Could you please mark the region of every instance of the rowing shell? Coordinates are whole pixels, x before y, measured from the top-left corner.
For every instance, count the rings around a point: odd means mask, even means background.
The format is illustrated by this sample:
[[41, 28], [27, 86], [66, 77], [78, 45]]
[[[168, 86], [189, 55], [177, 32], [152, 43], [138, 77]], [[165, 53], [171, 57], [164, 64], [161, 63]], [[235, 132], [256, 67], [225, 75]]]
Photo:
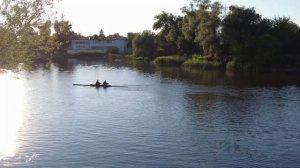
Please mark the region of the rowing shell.
[[87, 86], [99, 88], [101, 87], [105, 88], [110, 87], [129, 87], [127, 86], [119, 86], [107, 85], [103, 85], [89, 84], [72, 84], [75, 86]]

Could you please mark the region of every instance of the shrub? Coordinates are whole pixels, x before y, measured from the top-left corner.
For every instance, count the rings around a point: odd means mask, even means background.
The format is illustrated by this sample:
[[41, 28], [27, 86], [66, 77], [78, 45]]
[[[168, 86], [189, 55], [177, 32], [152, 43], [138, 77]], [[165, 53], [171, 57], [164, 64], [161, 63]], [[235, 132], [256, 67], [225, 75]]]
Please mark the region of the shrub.
[[195, 68], [204, 70], [208, 70], [219, 69], [223, 68], [223, 64], [215, 58], [210, 56], [203, 56], [194, 54], [192, 57], [192, 59], [190, 59], [184, 62], [183, 65], [184, 67]]
[[154, 61], [156, 64], [163, 65], [172, 65], [176, 66], [174, 65], [178, 66], [182, 65], [185, 60], [185, 58], [184, 57], [176, 56], [159, 56], [161, 57], [157, 57]]

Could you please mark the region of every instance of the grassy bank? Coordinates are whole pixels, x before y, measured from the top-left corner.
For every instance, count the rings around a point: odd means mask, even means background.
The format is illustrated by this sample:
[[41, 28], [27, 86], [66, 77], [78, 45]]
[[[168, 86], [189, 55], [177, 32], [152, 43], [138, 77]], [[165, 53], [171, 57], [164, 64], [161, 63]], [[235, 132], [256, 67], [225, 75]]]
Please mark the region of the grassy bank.
[[156, 64], [161, 65], [165, 65], [180, 66], [183, 64], [186, 59], [184, 57], [176, 56], [159, 56], [161, 57], [157, 57], [154, 61]]
[[215, 60], [214, 58], [205, 56], [193, 55], [193, 57], [192, 58], [187, 60], [183, 63], [183, 67], [190, 68], [200, 69], [205, 70], [210, 70], [221, 69], [223, 68], [223, 64], [219, 61]]
[[70, 58], [91, 58], [98, 57], [102, 57], [107, 55], [107, 53], [92, 53], [86, 52], [86, 53], [84, 52], [80, 52], [82, 53], [70, 54], [66, 55]]

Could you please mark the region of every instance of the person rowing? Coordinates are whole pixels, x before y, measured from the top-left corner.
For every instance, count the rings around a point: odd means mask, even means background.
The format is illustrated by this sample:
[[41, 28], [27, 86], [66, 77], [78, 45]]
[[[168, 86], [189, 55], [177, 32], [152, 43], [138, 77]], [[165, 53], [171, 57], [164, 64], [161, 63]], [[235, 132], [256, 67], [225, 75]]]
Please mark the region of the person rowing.
[[98, 79], [95, 84], [97, 86], [95, 87], [100, 87], [101, 85], [101, 84]]
[[108, 85], [110, 84], [107, 82], [106, 83], [106, 79], [103, 83], [103, 85], [107, 86]]

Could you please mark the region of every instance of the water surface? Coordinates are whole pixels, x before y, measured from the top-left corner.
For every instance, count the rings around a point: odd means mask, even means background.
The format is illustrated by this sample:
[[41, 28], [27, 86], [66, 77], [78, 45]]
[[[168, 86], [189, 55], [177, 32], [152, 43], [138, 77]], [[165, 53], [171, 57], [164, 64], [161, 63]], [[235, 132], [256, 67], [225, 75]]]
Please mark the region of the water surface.
[[[69, 60], [69, 64], [64, 66], [52, 65], [47, 68], [38, 68], [32, 71], [26, 71], [18, 73], [0, 73], [0, 167], [299, 167], [300, 163], [300, 86], [299, 78], [295, 75], [282, 74], [246, 75], [227, 73], [216, 71], [203, 72], [173, 68], [159, 67], [144, 63], [124, 63], [120, 61], [94, 60]], [[85, 84], [94, 83], [97, 78], [101, 81], [106, 80], [113, 85], [126, 85], [128, 88], [116, 88], [98, 89], [90, 87], [72, 86], [73, 82]]]

